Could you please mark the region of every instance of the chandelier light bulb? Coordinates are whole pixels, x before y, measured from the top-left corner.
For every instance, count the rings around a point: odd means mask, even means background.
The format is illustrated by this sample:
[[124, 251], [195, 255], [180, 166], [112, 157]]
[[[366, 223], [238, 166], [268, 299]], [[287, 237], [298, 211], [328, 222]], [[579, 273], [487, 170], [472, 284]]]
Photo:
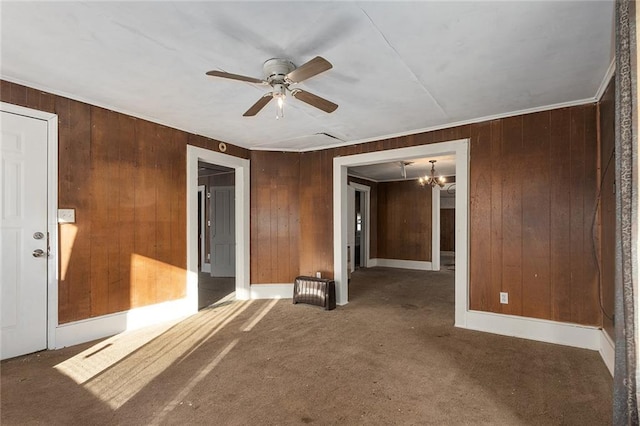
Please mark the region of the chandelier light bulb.
[[440, 188], [444, 187], [445, 180], [447, 179], [443, 176], [436, 177], [435, 168], [435, 164], [436, 160], [430, 160], [431, 166], [431, 170], [430, 175], [427, 175], [423, 178], [418, 179], [421, 186], [429, 186], [432, 188], [439, 186]]

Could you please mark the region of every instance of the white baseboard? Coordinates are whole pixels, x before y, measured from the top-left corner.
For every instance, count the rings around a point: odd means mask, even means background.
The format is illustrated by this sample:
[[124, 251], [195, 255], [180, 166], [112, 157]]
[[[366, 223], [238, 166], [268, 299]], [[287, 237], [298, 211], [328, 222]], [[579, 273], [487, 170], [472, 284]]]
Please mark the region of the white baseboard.
[[197, 305], [186, 298], [165, 302], [133, 309], [121, 312], [64, 324], [57, 326], [55, 330], [55, 349], [66, 347], [114, 335], [121, 332], [137, 329], [151, 325], [182, 318], [197, 313]]
[[606, 331], [601, 330], [600, 337], [600, 345], [599, 352], [603, 360], [609, 371], [612, 376], [614, 375], [615, 355], [615, 346], [612, 340]]
[[211, 271], [211, 264], [209, 263], [203, 263], [201, 267], [201, 272], [210, 273]]
[[500, 314], [477, 311], [466, 311], [466, 324], [455, 324], [456, 327], [533, 340], [598, 351], [602, 359], [612, 376], [614, 372], [615, 356], [615, 346], [609, 335], [602, 329], [595, 327], [531, 318]]
[[457, 327], [503, 335], [551, 343], [599, 351], [601, 347], [601, 329], [594, 327], [531, 318], [476, 311], [466, 311], [466, 324], [456, 324]]
[[293, 283], [285, 283], [283, 284], [251, 284], [250, 291], [250, 299], [268, 299], [293, 298]]
[[415, 261], [407, 260], [389, 259], [377, 258], [375, 259], [370, 259], [370, 264], [373, 266], [385, 267], [406, 269], [423, 270], [433, 270], [431, 262], [425, 261]]

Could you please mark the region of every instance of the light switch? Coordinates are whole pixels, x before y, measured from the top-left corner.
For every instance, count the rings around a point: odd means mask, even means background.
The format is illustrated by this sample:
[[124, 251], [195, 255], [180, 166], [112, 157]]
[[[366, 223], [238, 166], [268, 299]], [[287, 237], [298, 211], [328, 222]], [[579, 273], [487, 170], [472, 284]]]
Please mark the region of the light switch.
[[58, 209], [58, 223], [75, 223], [75, 209]]

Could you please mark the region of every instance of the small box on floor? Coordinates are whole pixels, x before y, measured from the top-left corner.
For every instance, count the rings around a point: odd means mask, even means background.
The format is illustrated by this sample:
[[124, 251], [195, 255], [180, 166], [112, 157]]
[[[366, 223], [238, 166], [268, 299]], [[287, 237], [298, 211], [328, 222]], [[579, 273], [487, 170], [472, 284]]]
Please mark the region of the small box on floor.
[[336, 306], [335, 281], [328, 279], [324, 279], [306, 276], [299, 276], [294, 280], [293, 300], [293, 304], [302, 303], [321, 306], [326, 310], [333, 310]]

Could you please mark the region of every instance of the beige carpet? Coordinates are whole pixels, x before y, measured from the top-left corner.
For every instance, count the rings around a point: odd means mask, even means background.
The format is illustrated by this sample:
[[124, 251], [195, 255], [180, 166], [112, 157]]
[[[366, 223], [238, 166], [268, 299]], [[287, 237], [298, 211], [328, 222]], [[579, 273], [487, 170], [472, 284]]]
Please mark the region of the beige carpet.
[[205, 308], [217, 302], [230, 294], [235, 292], [235, 277], [213, 277], [208, 273], [200, 272], [198, 275], [198, 305], [199, 309]]
[[72, 348], [31, 355], [1, 362], [1, 421], [3, 425], [44, 424], [201, 424], [224, 425], [302, 424], [403, 424], [596, 425], [611, 424], [612, 380], [598, 354], [594, 352], [453, 328], [453, 271], [424, 272], [375, 268], [354, 273], [350, 287], [351, 303], [329, 312], [307, 305], [292, 305], [290, 300], [241, 302], [223, 302], [177, 324], [155, 327]]

